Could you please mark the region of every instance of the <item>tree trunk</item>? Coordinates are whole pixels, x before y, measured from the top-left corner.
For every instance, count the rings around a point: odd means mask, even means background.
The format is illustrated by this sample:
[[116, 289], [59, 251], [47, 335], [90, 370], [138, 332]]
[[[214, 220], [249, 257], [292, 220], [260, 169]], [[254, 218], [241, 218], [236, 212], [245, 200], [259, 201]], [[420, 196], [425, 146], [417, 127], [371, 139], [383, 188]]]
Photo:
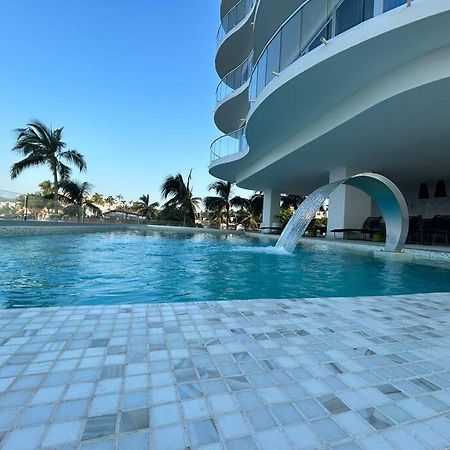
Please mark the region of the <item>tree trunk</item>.
[[228, 202], [226, 205], [226, 225], [228, 231], [229, 228], [229, 222], [230, 210], [230, 206]]
[[53, 170], [54, 189], [54, 208], [55, 214], [58, 214], [58, 179], [56, 166]]
[[183, 222], [183, 226], [186, 226], [187, 211], [187, 207], [184, 208]]

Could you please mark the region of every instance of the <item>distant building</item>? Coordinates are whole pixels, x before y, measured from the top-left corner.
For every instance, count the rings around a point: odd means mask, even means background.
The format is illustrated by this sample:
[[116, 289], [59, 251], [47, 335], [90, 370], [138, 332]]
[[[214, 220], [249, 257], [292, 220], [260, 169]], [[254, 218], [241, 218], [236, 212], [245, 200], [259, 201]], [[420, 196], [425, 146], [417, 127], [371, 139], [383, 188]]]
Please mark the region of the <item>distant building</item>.
[[140, 215], [136, 213], [118, 210], [111, 210], [103, 213], [103, 217], [107, 219], [120, 220], [141, 221], [145, 221], [146, 219]]

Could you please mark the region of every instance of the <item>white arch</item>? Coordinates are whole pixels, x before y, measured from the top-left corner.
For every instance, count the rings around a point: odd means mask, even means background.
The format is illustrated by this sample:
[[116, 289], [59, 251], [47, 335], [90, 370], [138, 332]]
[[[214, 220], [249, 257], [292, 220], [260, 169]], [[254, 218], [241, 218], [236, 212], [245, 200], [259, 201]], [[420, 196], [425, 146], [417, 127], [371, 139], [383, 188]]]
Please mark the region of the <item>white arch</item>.
[[407, 204], [399, 188], [389, 179], [381, 175], [373, 173], [361, 173], [317, 189], [301, 204], [285, 228], [276, 245], [292, 253], [306, 229], [325, 199], [340, 185], [345, 184], [361, 190], [372, 198], [380, 210], [386, 225], [386, 241], [384, 250], [388, 252], [401, 252], [407, 238], [409, 223], [409, 216]]

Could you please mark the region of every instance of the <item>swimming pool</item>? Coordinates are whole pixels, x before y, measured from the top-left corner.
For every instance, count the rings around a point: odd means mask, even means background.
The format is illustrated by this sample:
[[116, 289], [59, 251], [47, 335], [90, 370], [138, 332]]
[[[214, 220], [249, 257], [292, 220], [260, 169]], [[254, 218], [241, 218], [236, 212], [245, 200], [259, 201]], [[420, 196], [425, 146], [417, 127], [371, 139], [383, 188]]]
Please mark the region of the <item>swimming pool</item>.
[[2, 265], [0, 273], [0, 308], [81, 305], [85, 305], [247, 299], [379, 295], [450, 291], [450, 271], [446, 267], [425, 265], [409, 262], [400, 262], [374, 256], [369, 253], [353, 252], [322, 244], [301, 246], [293, 255], [282, 254], [272, 247], [273, 243], [247, 239], [241, 236], [197, 234], [190, 235], [131, 232], [0, 238], [0, 250]]

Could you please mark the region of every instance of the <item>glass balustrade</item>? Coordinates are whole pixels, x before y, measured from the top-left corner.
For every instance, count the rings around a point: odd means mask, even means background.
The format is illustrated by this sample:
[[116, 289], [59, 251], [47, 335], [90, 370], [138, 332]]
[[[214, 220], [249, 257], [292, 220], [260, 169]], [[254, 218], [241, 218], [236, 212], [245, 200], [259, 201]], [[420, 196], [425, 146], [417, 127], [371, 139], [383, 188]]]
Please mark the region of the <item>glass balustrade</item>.
[[217, 88], [216, 93], [216, 102], [218, 103], [222, 101], [242, 86], [249, 80], [251, 73], [252, 69], [252, 65], [253, 53], [251, 53], [243, 63], [229, 73], [222, 79]]
[[[374, 0], [306, 0], [302, 5], [280, 28], [270, 40], [254, 65], [252, 65], [253, 53], [239, 66], [224, 77], [217, 89], [216, 100], [220, 102], [250, 79], [249, 97], [250, 101], [254, 101], [265, 87], [285, 69], [298, 59], [324, 42], [360, 24], [374, 16]], [[249, 150], [245, 134], [245, 126], [235, 132], [222, 136], [211, 144], [211, 162], [238, 153], [245, 153]], [[238, 20], [237, 10], [229, 17], [225, 16], [221, 26], [224, 35], [234, 27], [251, 9], [256, 0], [247, 0], [250, 4], [245, 15], [240, 9], [242, 18]], [[383, 0], [382, 11], [385, 12], [404, 4], [407, 0]], [[242, 0], [233, 9], [238, 7]]]
[[[251, 76], [249, 95], [250, 100], [254, 101], [265, 87], [286, 68], [302, 56], [320, 45], [324, 40], [328, 40], [373, 17], [374, 13], [374, 0], [307, 0], [280, 28], [270, 40], [254, 66]], [[387, 11], [406, 3], [406, 0], [384, 0], [383, 11]]]
[[224, 17], [219, 28], [217, 35], [217, 44], [220, 45], [228, 33], [240, 23], [250, 12], [255, 4], [256, 0], [240, 0]]
[[245, 134], [245, 127], [229, 134], [222, 136], [214, 141], [211, 146], [211, 154], [210, 161], [211, 163], [218, 159], [233, 155], [239, 153], [246, 153], [248, 150], [248, 146]]

